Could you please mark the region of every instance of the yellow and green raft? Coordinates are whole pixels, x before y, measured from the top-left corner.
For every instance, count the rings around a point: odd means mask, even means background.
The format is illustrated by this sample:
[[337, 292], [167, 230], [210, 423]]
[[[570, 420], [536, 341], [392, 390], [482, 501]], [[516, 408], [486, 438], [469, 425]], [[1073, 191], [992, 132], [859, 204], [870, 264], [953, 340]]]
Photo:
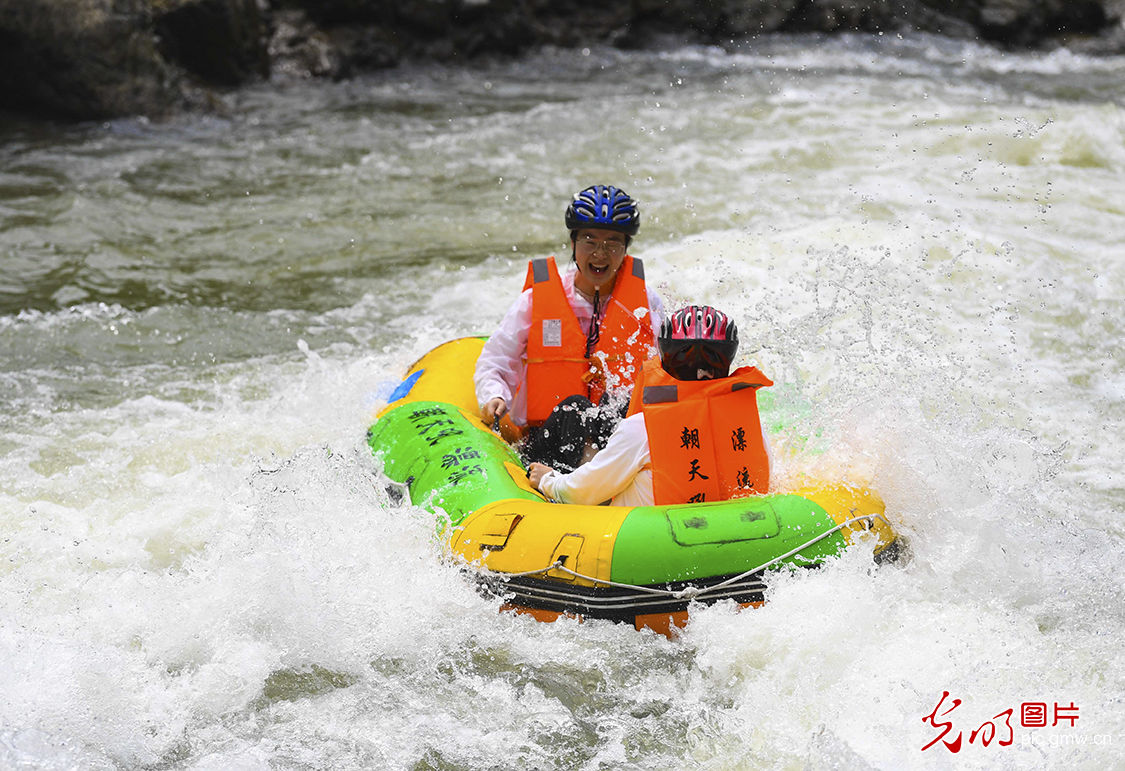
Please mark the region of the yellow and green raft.
[[843, 551], [858, 533], [870, 533], [877, 539], [876, 558], [887, 558], [897, 553], [895, 534], [885, 518], [882, 501], [869, 490], [835, 486], [707, 503], [641, 507], [587, 506], [550, 502], [528, 484], [524, 465], [514, 448], [479, 419], [471, 375], [485, 338], [471, 337], [446, 342], [414, 363], [368, 431], [368, 442], [391, 481], [407, 486], [411, 502], [436, 512], [439, 534], [486, 590], [505, 599], [504, 606], [550, 621], [562, 614], [626, 622], [668, 633], [671, 625], [683, 625], [690, 603], [729, 599], [744, 605], [761, 604], [769, 571], [788, 566], [811, 567]]

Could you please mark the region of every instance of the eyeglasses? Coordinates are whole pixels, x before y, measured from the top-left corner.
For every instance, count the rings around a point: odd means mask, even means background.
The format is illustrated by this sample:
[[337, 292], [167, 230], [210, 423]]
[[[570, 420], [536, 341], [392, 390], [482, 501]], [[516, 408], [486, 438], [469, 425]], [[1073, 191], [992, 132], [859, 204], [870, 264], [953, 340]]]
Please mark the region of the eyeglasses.
[[615, 258], [623, 256], [626, 252], [627, 247], [624, 241], [612, 239], [600, 241], [594, 237], [585, 236], [576, 239], [576, 246], [582, 250], [586, 254], [592, 255], [600, 250], [608, 257]]

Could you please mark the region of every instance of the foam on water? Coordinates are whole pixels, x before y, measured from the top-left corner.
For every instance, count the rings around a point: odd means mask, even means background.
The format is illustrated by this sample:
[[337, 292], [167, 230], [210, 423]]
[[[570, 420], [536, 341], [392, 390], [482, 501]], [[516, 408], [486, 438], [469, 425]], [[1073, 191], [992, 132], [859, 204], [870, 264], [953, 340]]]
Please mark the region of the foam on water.
[[[480, 94], [478, 79], [419, 74], [420, 107], [372, 133], [376, 153], [360, 147], [375, 114], [353, 120], [320, 91], [302, 111], [337, 110], [323, 126], [301, 111], [294, 134], [249, 133], [254, 163], [283, 187], [286, 148], [315, 192], [259, 225], [265, 205], [224, 205], [221, 215], [253, 231], [252, 248], [212, 223], [184, 253], [209, 256], [212, 273], [167, 295], [151, 289], [133, 307], [84, 299], [97, 282], [79, 283], [69, 307], [0, 315], [5, 394], [0, 439], [0, 766], [234, 768], [1107, 768], [1118, 762], [1125, 737], [1122, 552], [1122, 357], [1124, 120], [1118, 99], [1052, 100], [1049, 86], [1014, 90], [1021, 78], [1123, 66], [1067, 56], [1015, 57], [926, 41], [888, 58], [855, 41], [826, 47], [787, 42], [763, 57], [694, 49], [667, 56], [594, 52], [571, 81], [551, 90], [562, 55], [545, 53], [542, 74], [485, 66], [495, 98]], [[636, 249], [667, 306], [706, 300], [739, 320], [743, 363], [755, 363], [777, 381], [768, 413], [782, 488], [814, 478], [872, 484], [910, 545], [908, 562], [876, 568], [864, 543], [820, 571], [779, 575], [762, 610], [700, 607], [677, 640], [602, 622], [544, 624], [496, 612], [435, 544], [433, 515], [388, 495], [362, 433], [394, 383], [418, 356], [448, 337], [489, 332], [521, 285], [526, 257], [561, 251], [557, 199], [592, 176], [621, 176], [642, 202], [645, 224]], [[153, 129], [80, 150], [108, 166], [119, 143], [135, 194], [155, 197], [181, 223], [210, 209], [193, 203], [225, 170], [212, 155], [203, 186], [178, 185], [170, 156], [135, 152]], [[354, 242], [378, 270], [339, 247], [363, 207], [343, 194], [375, 181], [396, 193], [372, 204], [390, 224]], [[267, 277], [254, 302], [220, 301], [269, 270], [305, 269], [325, 265], [308, 297]], [[956, 756], [940, 745], [919, 751], [941, 732], [923, 721], [946, 691], [963, 702], [949, 717], [967, 742]], [[1021, 702], [1077, 704], [1079, 722], [1035, 730], [1018, 726]], [[1013, 746], [968, 744], [970, 731], [1012, 707]], [[401, 83], [340, 85], [359, 105], [403, 99]], [[261, 256], [286, 215], [302, 223], [279, 258]], [[38, 212], [47, 234], [80, 243], [61, 215]], [[455, 119], [428, 119], [449, 95], [473, 97]], [[252, 93], [248, 104], [265, 112], [300, 96]], [[410, 261], [403, 253], [433, 232], [437, 257]], [[602, 121], [601, 145], [592, 148], [575, 114]], [[5, 248], [35, 251], [29, 229], [3, 235]], [[225, 248], [249, 261], [245, 274], [213, 256]], [[607, 62], [625, 70], [636, 88], [604, 75]], [[946, 71], [964, 66], [971, 81], [948, 87]], [[339, 154], [323, 149], [333, 129], [342, 135]], [[155, 271], [159, 282], [186, 282], [183, 273]], [[314, 254], [318, 235], [333, 245], [331, 257]], [[513, 214], [483, 222], [480, 210]], [[241, 156], [237, 137], [221, 154]], [[159, 233], [155, 218], [133, 227]]]

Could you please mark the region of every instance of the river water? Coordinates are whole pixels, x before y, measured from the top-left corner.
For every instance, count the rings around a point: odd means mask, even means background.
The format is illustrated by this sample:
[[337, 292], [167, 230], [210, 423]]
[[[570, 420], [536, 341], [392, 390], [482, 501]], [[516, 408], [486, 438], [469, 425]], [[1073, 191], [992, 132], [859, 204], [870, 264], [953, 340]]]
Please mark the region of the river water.
[[[0, 137], [0, 768], [774, 769], [1111, 768], [1125, 762], [1124, 420], [1125, 414], [1125, 59], [1008, 53], [930, 38], [774, 39], [733, 50], [546, 52], [518, 62], [402, 69], [337, 84], [269, 84], [227, 97], [223, 114], [52, 128], [8, 120]], [[909, 562], [876, 568], [863, 544], [821, 571], [779, 578], [764, 609], [701, 608], [677, 640], [602, 622], [545, 624], [497, 613], [442, 556], [424, 510], [390, 501], [363, 438], [371, 417], [410, 362], [442, 340], [491, 331], [520, 287], [526, 259], [566, 251], [562, 212], [572, 192], [596, 181], [619, 184], [641, 201], [643, 225], [634, 249], [668, 306], [706, 301], [736, 316], [744, 343], [740, 356], [777, 380], [768, 405], [780, 488], [811, 477], [874, 485], [910, 546]]]

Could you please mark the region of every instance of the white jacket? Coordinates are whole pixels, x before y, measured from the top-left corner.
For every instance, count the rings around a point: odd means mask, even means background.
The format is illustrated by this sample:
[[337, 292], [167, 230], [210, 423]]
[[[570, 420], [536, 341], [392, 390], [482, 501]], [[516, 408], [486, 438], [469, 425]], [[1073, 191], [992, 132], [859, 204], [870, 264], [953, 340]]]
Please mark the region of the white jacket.
[[[596, 505], [609, 500], [613, 506], [654, 506], [654, 496], [648, 436], [643, 411], [623, 419], [602, 449], [587, 463], [567, 474], [550, 471], [540, 480], [539, 489], [550, 498], [565, 503]], [[774, 466], [772, 451], [763, 426], [762, 434], [771, 470]]]
[[539, 489], [550, 498], [565, 503], [596, 505], [612, 499], [612, 506], [650, 506], [654, 504], [654, 497], [648, 437], [643, 413], [636, 413], [622, 421], [601, 450], [587, 463], [567, 474], [560, 474], [554, 471], [549, 472], [540, 480]]

